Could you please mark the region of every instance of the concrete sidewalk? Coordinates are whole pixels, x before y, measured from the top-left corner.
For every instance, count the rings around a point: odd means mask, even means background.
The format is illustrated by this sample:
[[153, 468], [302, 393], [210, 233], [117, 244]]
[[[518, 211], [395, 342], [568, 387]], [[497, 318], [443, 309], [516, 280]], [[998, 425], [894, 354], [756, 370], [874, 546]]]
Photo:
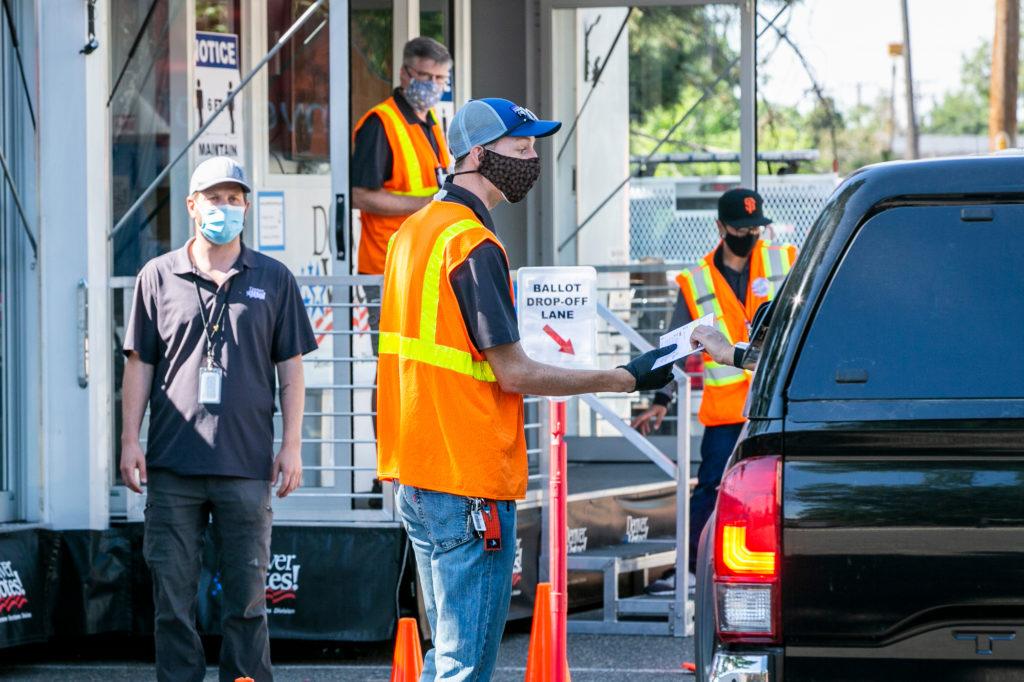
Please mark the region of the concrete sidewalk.
[[[572, 682], [660, 682], [693, 680], [693, 676], [682, 668], [683, 661], [693, 661], [693, 640], [664, 637], [621, 637], [586, 635], [570, 635], [568, 645]], [[391, 644], [311, 650], [304, 657], [302, 649], [293, 647], [275, 664], [275, 679], [279, 682], [381, 682], [389, 679]], [[0, 679], [32, 682], [60, 678], [86, 682], [140, 682], [154, 679], [152, 663], [79, 659], [0, 665]], [[524, 674], [529, 640], [528, 633], [508, 633], [502, 642], [495, 682], [522, 682]], [[217, 669], [211, 666], [206, 679], [211, 682], [217, 681]]]

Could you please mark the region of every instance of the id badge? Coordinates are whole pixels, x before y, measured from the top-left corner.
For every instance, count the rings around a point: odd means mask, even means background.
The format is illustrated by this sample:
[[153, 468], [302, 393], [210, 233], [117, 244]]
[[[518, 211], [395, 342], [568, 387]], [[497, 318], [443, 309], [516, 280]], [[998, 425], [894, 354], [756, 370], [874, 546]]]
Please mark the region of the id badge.
[[214, 405], [221, 403], [222, 369], [215, 367], [205, 367], [200, 369], [199, 380], [199, 393], [198, 400], [200, 404]]
[[471, 512], [471, 516], [475, 532], [476, 532], [478, 537], [482, 537], [486, 529], [486, 525], [483, 513], [480, 508], [474, 508]]

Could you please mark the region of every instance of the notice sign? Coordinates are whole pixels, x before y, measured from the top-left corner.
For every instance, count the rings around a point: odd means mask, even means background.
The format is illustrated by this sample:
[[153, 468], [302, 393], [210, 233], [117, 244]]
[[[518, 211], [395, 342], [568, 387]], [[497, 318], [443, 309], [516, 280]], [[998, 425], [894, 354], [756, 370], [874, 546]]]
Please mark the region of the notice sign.
[[[195, 81], [193, 85], [193, 108], [196, 131], [209, 122], [216, 109], [225, 101], [232, 90], [238, 87], [241, 79], [238, 35], [197, 31], [195, 41]], [[228, 156], [243, 164], [242, 103], [241, 98], [236, 98], [217, 117], [196, 143], [197, 162], [216, 156]]]
[[519, 329], [524, 350], [533, 359], [543, 363], [578, 369], [592, 369], [597, 367], [596, 347], [597, 325], [596, 290], [597, 273], [593, 267], [526, 267], [518, 270], [517, 304]]

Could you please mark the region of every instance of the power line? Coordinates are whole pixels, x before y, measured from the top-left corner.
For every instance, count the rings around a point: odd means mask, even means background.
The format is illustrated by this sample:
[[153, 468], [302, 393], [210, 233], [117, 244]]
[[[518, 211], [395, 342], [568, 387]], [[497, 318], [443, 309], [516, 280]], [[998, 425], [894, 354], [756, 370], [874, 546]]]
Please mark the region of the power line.
[[[740, 60], [740, 56], [736, 56], [730, 63], [712, 83], [704, 88], [700, 97], [673, 125], [646, 156], [640, 164], [647, 164], [661, 147], [673, 136], [676, 131], [692, 114], [706, 100], [711, 96], [713, 88], [717, 87], [726, 77], [730, 75]], [[630, 180], [632, 176], [631, 174], [625, 177], [587, 217], [584, 221], [577, 225], [558, 247], [556, 252], [561, 252], [576, 236], [611, 200]], [[762, 30], [758, 32], [756, 38], [761, 38], [792, 5], [787, 2], [776, 14]]]

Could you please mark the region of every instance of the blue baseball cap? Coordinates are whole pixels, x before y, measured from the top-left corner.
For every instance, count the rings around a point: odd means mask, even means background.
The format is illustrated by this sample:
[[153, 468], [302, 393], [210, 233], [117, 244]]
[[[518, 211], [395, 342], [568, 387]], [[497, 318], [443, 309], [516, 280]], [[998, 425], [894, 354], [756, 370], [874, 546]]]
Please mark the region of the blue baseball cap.
[[465, 156], [475, 146], [483, 146], [506, 136], [546, 138], [558, 131], [562, 124], [558, 121], [541, 120], [531, 111], [508, 100], [499, 98], [485, 98], [468, 102], [456, 112], [449, 127], [448, 137], [449, 147], [454, 158], [459, 159]]

